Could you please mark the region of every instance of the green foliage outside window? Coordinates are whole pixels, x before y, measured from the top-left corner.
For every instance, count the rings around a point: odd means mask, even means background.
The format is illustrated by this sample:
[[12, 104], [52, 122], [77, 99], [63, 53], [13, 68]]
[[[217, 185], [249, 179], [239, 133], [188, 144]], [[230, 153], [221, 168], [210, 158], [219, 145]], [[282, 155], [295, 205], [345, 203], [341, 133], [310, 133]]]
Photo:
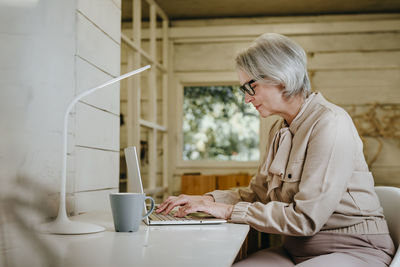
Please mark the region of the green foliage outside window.
[[245, 161], [257, 161], [259, 158], [259, 115], [252, 105], [244, 103], [244, 97], [237, 86], [193, 86], [184, 88], [183, 119], [183, 134], [184, 138], [183, 151], [183, 160], [222, 160]]

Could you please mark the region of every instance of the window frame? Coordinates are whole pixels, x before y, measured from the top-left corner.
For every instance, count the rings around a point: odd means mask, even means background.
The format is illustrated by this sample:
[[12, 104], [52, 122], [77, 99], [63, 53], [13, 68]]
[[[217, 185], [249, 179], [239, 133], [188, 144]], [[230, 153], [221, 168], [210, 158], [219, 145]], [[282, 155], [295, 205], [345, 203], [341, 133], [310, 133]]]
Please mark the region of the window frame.
[[[211, 74], [211, 78], [207, 73], [188, 74], [182, 74], [178, 76], [176, 87], [177, 93], [176, 105], [177, 123], [177, 145], [176, 162], [178, 168], [193, 169], [224, 169], [228, 168], [233, 170], [240, 170], [248, 168], [257, 168], [260, 160], [262, 158], [264, 149], [260, 149], [265, 146], [260, 134], [259, 135], [260, 139], [259, 141], [260, 157], [258, 161], [236, 161], [232, 160], [228, 161], [204, 160], [183, 160], [183, 109], [184, 87], [187, 86], [201, 86], [224, 85], [226, 86], [238, 84], [237, 76], [233, 73], [225, 73], [225, 75], [216, 76]], [[264, 128], [263, 119], [260, 117], [260, 123], [259, 134]]]

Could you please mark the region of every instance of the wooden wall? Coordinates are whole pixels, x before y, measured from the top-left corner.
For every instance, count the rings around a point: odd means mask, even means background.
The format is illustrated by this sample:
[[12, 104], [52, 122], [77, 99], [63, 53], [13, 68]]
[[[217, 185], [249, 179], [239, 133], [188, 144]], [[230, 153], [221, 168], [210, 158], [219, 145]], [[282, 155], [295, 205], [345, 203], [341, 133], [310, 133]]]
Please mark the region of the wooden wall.
[[[172, 99], [179, 97], [177, 88], [183, 84], [200, 83], [238, 83], [234, 67], [234, 58], [236, 53], [249, 45], [251, 41], [264, 32], [273, 32], [285, 34], [300, 44], [307, 51], [309, 71], [313, 90], [322, 92], [325, 97], [335, 103], [349, 110], [354, 104], [357, 108], [372, 102], [400, 104], [400, 14], [385, 15], [379, 14], [370, 15], [352, 15], [267, 18], [241, 19], [230, 19], [174, 22], [170, 31], [170, 37], [174, 42], [173, 57], [174, 71], [176, 78], [175, 88], [171, 88]], [[400, 186], [400, 149], [390, 140], [384, 140], [382, 152], [372, 167], [376, 183]], [[194, 167], [190, 168], [179, 164], [179, 160], [175, 159], [172, 180], [170, 184], [174, 184], [174, 192], [179, 193], [180, 175], [187, 170], [205, 173], [222, 172], [232, 172], [231, 168]], [[173, 123], [170, 127], [171, 144], [170, 155], [171, 161], [180, 147], [179, 128]], [[179, 113], [175, 112], [177, 120], [182, 119]], [[172, 111], [176, 104], [170, 103]]]
[[[88, 211], [109, 209], [108, 194], [112, 192], [118, 192], [119, 182], [119, 133], [120, 115], [119, 106], [120, 99], [119, 82], [97, 92], [85, 98], [76, 105], [76, 112], [74, 118], [74, 137], [73, 166], [71, 166], [71, 174], [74, 178], [73, 192], [75, 206], [74, 210], [77, 214]], [[121, 0], [77, 0], [76, 5], [76, 52], [75, 57], [76, 79], [76, 94], [93, 87], [120, 75], [120, 67], [121, 25], [120, 21], [121, 11]]]
[[[0, 193], [1, 197], [11, 194], [20, 193], [15, 183], [18, 178], [23, 178], [45, 186], [53, 193], [59, 192], [61, 173], [62, 154], [61, 156], [63, 117], [69, 100], [73, 99], [75, 84], [75, 38], [74, 33], [76, 8], [74, 2], [68, 1], [54, 2], [56, 1], [43, 1], [32, 6], [27, 6], [10, 3], [1, 3], [0, 30], [0, 133]], [[70, 152], [73, 145], [72, 141], [68, 149]], [[58, 207], [56, 203], [54, 215]]]
[[[0, 43], [0, 122], [0, 193], [18, 193], [27, 188], [19, 189], [15, 182], [19, 176], [48, 188], [51, 214], [56, 215], [58, 208], [58, 193], [60, 189], [62, 157], [62, 138], [64, 114], [69, 103], [78, 94], [120, 74], [120, 50], [121, 0], [78, 0], [76, 1], [40, 1], [31, 4], [15, 2], [1, 4]], [[68, 133], [67, 192], [67, 212], [77, 214], [85, 211], [109, 209], [108, 192], [118, 191], [119, 161], [119, 84], [115, 84], [103, 89], [77, 103], [70, 115]]]
[[251, 180], [252, 176], [246, 173], [239, 173], [231, 175], [183, 175], [181, 182], [181, 192], [179, 192], [183, 194], [196, 195], [200, 195], [216, 190], [228, 190], [234, 188], [243, 187], [247, 187]]
[[[149, 72], [143, 72], [141, 75], [141, 83], [140, 90], [141, 100], [140, 117], [144, 120], [150, 121], [150, 111], [152, 108], [150, 105], [151, 101], [149, 95]], [[120, 148], [121, 188], [126, 188], [126, 167], [125, 158], [123, 150], [128, 146], [127, 125], [125, 122], [120, 128]], [[157, 186], [161, 186], [163, 177], [162, 173], [163, 171], [163, 145], [162, 147], [163, 139], [160, 133], [158, 133], [157, 140], [157, 177], [156, 182]], [[120, 112], [126, 122], [130, 119], [128, 115], [127, 97], [128, 95], [127, 80], [122, 80], [120, 88]], [[157, 71], [157, 91], [156, 95], [157, 99], [157, 112], [156, 116], [158, 125], [163, 125], [162, 120], [162, 114], [163, 110], [162, 105], [163, 101], [162, 86], [162, 78], [159, 71]], [[131, 71], [128, 67], [128, 55], [134, 51], [124, 43], [121, 44], [121, 73], [125, 73]], [[147, 149], [147, 154], [144, 160], [140, 160], [140, 166], [144, 189], [148, 187], [149, 183], [148, 174], [149, 176], [149, 164], [148, 160], [149, 154], [149, 150]], [[139, 141], [149, 142], [149, 135], [152, 130], [146, 127], [141, 126], [140, 133], [141, 140]], [[158, 60], [162, 57], [162, 47], [161, 42], [157, 42], [157, 52], [156, 52]], [[132, 36], [132, 33], [130, 24], [125, 24], [129, 29], [124, 29], [124, 25], [122, 31], [126, 36]], [[149, 43], [146, 39], [141, 42], [142, 49], [148, 53], [149, 49]], [[142, 66], [149, 64], [145, 58], [142, 58]]]

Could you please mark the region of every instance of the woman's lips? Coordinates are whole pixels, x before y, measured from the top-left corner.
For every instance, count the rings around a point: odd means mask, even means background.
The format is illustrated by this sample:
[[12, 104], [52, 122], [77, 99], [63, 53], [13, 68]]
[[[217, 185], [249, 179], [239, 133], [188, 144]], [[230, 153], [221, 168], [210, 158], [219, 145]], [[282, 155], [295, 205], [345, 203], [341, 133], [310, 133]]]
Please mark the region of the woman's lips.
[[261, 103], [260, 105], [256, 105], [255, 107], [257, 110], [261, 107]]

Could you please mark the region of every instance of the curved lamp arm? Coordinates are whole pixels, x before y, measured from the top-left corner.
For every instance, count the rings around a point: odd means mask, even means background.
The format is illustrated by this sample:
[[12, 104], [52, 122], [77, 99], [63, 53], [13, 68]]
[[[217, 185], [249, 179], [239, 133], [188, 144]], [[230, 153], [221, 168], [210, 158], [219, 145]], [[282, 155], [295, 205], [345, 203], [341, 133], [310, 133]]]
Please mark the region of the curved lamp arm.
[[[68, 119], [69, 114], [74, 106], [79, 100], [88, 95], [98, 90], [99, 89], [131, 76], [139, 73], [150, 68], [152, 66], [148, 65], [120, 76], [110, 80], [98, 86], [85, 91], [74, 98], [69, 104], [64, 115], [63, 138], [63, 146], [62, 151], [63, 155], [62, 160], [62, 174], [60, 194], [60, 199], [58, 215], [55, 221], [45, 224], [45, 226], [41, 227], [40, 230], [48, 233], [67, 234], [77, 234], [97, 232], [105, 230], [102, 227], [95, 225], [91, 228], [90, 229], [89, 224], [84, 224], [88, 227], [83, 226], [83, 223], [79, 223], [83, 227], [77, 226], [78, 222], [74, 222], [69, 220], [67, 215], [66, 208], [66, 180], [67, 158], [67, 141]], [[77, 224], [73, 226], [72, 224]]]

